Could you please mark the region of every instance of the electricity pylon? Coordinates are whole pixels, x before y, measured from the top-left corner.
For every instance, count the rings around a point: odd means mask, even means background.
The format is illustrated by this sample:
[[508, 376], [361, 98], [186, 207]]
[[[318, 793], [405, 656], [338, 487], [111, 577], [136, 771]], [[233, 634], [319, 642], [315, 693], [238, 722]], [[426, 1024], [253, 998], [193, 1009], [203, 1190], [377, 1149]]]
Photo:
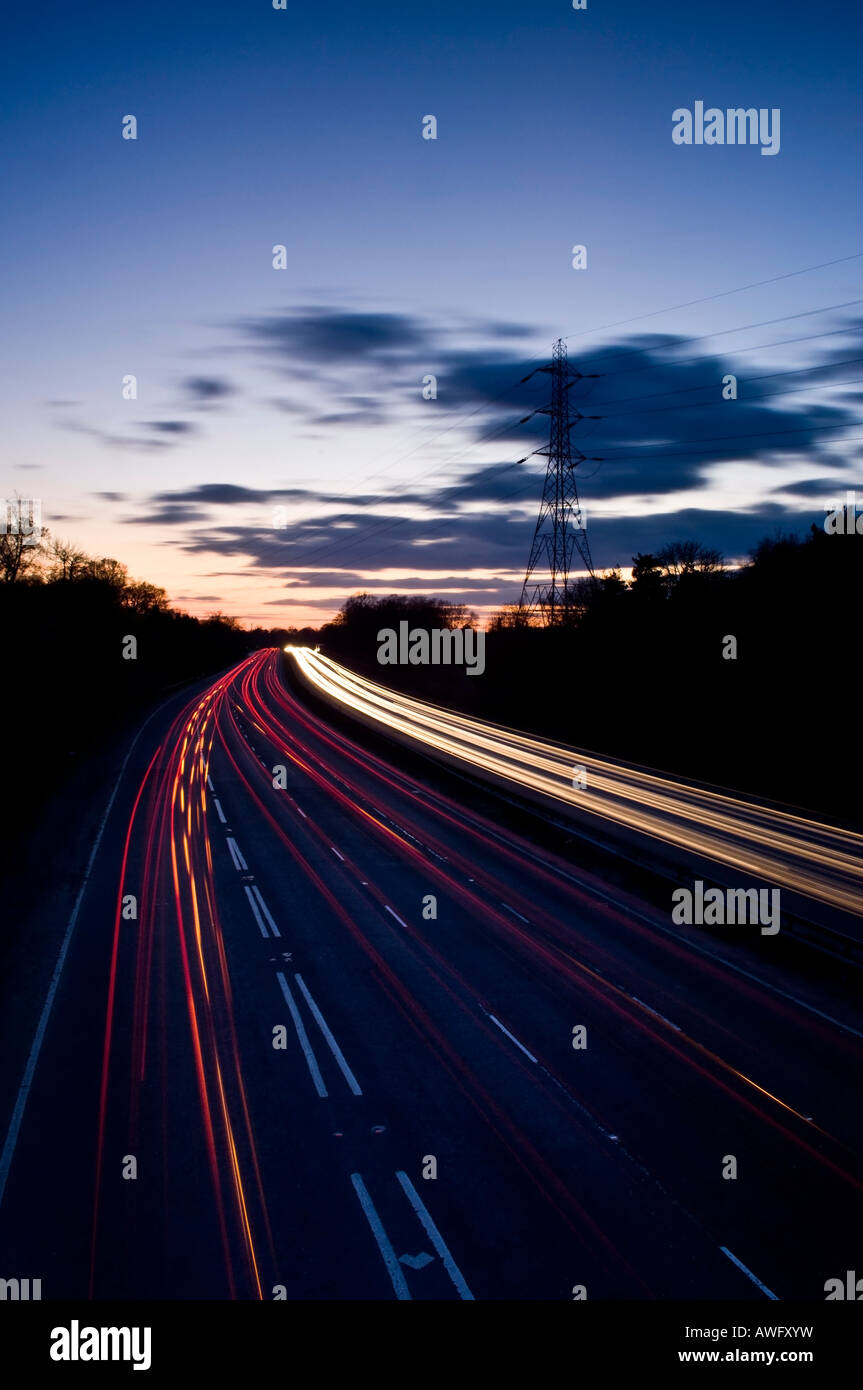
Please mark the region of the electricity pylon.
[[539, 613], [548, 626], [563, 621], [570, 600], [569, 587], [573, 551], [578, 551], [591, 578], [594, 574], [584, 518], [579, 501], [574, 470], [586, 457], [570, 445], [569, 430], [584, 417], [578, 411], [571, 420], [568, 393], [575, 382], [584, 378], [582, 373], [569, 368], [565, 342], [561, 337], [554, 345], [552, 363], [537, 370], [550, 373], [552, 380], [551, 403], [537, 412], [550, 415], [549, 448], [537, 451], [548, 458], [543, 494], [518, 610], [528, 617]]

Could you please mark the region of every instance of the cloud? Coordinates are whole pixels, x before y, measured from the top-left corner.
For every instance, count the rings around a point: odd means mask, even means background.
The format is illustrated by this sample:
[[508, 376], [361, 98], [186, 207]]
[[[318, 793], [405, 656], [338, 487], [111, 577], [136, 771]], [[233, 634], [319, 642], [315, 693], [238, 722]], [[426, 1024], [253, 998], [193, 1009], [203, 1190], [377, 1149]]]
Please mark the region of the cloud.
[[255, 489], [233, 484], [200, 484], [183, 491], [169, 491], [153, 494], [151, 501], [157, 503], [191, 502], [206, 505], [232, 505], [250, 503], [260, 506], [274, 501], [305, 500], [318, 495], [302, 488], [276, 489]]
[[253, 348], [289, 360], [331, 365], [374, 361], [416, 353], [425, 340], [426, 332], [423, 320], [401, 313], [359, 312], [318, 305], [241, 321], [235, 326]]
[[106, 447], [123, 451], [155, 451], [170, 447], [174, 441], [170, 437], [140, 438], [119, 435], [74, 421], [68, 421], [59, 426], [69, 431], [86, 435], [95, 439]]
[[222, 400], [235, 393], [236, 389], [231, 383], [222, 378], [193, 376], [185, 379], [182, 384], [183, 389], [192, 402], [199, 404], [211, 404]]
[[[376, 425], [394, 418], [423, 430], [417, 442], [426, 452], [428, 481], [387, 489], [357, 482], [354, 494], [340, 497], [319, 487], [269, 487], [210, 482], [154, 493], [127, 522], [184, 529], [164, 542], [193, 555], [209, 553], [246, 566], [241, 577], [273, 576], [291, 593], [314, 590], [444, 589], [495, 603], [515, 598], [532, 539], [543, 482], [548, 426], [549, 376], [526, 344], [537, 336], [523, 324], [471, 321], [446, 325], [405, 312], [369, 312], [315, 305], [241, 320], [233, 326], [238, 350], [308, 388], [266, 402], [297, 417], [298, 423], [345, 441], [357, 425]], [[569, 434], [574, 456], [583, 455], [576, 474], [596, 568], [628, 566], [633, 555], [676, 539], [696, 539], [736, 560], [776, 528], [801, 532], [824, 518], [820, 502], [863, 478], [857, 435], [863, 435], [859, 406], [847, 387], [863, 357], [863, 319], [847, 322], [829, 349], [807, 345], [807, 366], [775, 365], [762, 353], [704, 350], [705, 343], [669, 333], [628, 335], [570, 356], [570, 366], [583, 374], [568, 393], [573, 428]], [[188, 377], [187, 389], [203, 403], [219, 401], [234, 388], [217, 378]], [[194, 427], [166, 418], [143, 426], [162, 443], [175, 443]], [[460, 448], [482, 445], [483, 460], [451, 477]], [[428, 372], [438, 377], [438, 400], [422, 402], [420, 382]], [[724, 400], [723, 381], [737, 377], [737, 399]], [[445, 433], [444, 463], [435, 463], [438, 438]], [[277, 526], [272, 511], [283, 506], [287, 525]]]
[[146, 428], [168, 435], [181, 435], [195, 432], [196, 426], [189, 422], [177, 420], [158, 420], [156, 421], [138, 422], [139, 427]]

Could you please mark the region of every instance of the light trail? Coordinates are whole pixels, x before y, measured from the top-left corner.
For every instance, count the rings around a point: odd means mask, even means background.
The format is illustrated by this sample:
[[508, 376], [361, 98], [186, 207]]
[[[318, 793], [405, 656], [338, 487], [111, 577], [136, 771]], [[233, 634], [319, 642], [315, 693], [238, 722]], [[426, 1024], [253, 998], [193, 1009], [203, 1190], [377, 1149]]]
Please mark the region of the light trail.
[[[857, 915], [863, 915], [863, 835], [719, 792], [695, 787], [635, 767], [621, 766], [593, 755], [469, 717], [390, 690], [356, 674], [310, 648], [292, 647], [288, 649], [303, 676], [318, 692], [351, 712], [469, 767], [471, 771], [501, 780], [527, 795], [601, 818], [628, 831], [636, 831], [668, 844]], [[577, 763], [586, 769], [586, 787], [572, 787], [573, 768]]]

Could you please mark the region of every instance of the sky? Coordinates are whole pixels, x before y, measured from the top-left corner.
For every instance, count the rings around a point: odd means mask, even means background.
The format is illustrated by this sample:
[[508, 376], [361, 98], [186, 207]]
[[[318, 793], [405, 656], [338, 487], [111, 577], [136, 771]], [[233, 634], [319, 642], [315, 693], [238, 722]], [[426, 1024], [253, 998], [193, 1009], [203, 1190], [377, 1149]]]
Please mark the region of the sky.
[[[297, 625], [329, 619], [351, 592], [427, 592], [465, 602], [481, 615], [518, 598], [543, 485], [545, 417], [547, 375], [520, 382], [564, 336], [571, 366], [588, 376], [568, 393], [584, 419], [571, 432], [594, 564], [628, 567], [635, 553], [694, 538], [738, 563], [763, 536], [821, 525], [828, 502], [863, 484], [863, 130], [859, 92], [862, 15], [845, 3], [616, 3], [594, 0], [577, 12], [568, 0], [303, 4], [249, 0], [23, 7], [4, 21], [2, 163], [2, 493], [39, 498], [50, 534], [120, 560], [190, 613], [227, 612], [249, 625]], [[696, 103], [781, 111], [778, 153], [752, 145], [675, 144], [672, 113]], [[737, 399], [722, 399], [726, 375], [737, 376]], [[572, 268], [575, 245], [586, 246], [586, 268]], [[426, 377], [436, 378], [436, 398], [422, 398]], [[122, 138], [132, 114], [138, 138]], [[433, 115], [437, 139], [422, 138]]]

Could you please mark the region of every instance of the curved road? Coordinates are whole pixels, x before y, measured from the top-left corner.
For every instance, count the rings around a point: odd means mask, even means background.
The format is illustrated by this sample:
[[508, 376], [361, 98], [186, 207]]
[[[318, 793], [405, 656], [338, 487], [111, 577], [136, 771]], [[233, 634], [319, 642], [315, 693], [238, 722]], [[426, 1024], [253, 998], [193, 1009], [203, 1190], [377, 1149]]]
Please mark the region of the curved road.
[[194, 699], [124, 776], [89, 878], [33, 1075], [7, 1138], [0, 1224], [1, 1275], [43, 1279], [43, 1297], [519, 1300], [823, 1298], [824, 1281], [859, 1265], [862, 1200], [859, 1014], [771, 973], [767, 963], [720, 958], [694, 929], [672, 929], [666, 916], [399, 770], [397, 751], [387, 763], [310, 712], [283, 684], [279, 651], [259, 651]]

